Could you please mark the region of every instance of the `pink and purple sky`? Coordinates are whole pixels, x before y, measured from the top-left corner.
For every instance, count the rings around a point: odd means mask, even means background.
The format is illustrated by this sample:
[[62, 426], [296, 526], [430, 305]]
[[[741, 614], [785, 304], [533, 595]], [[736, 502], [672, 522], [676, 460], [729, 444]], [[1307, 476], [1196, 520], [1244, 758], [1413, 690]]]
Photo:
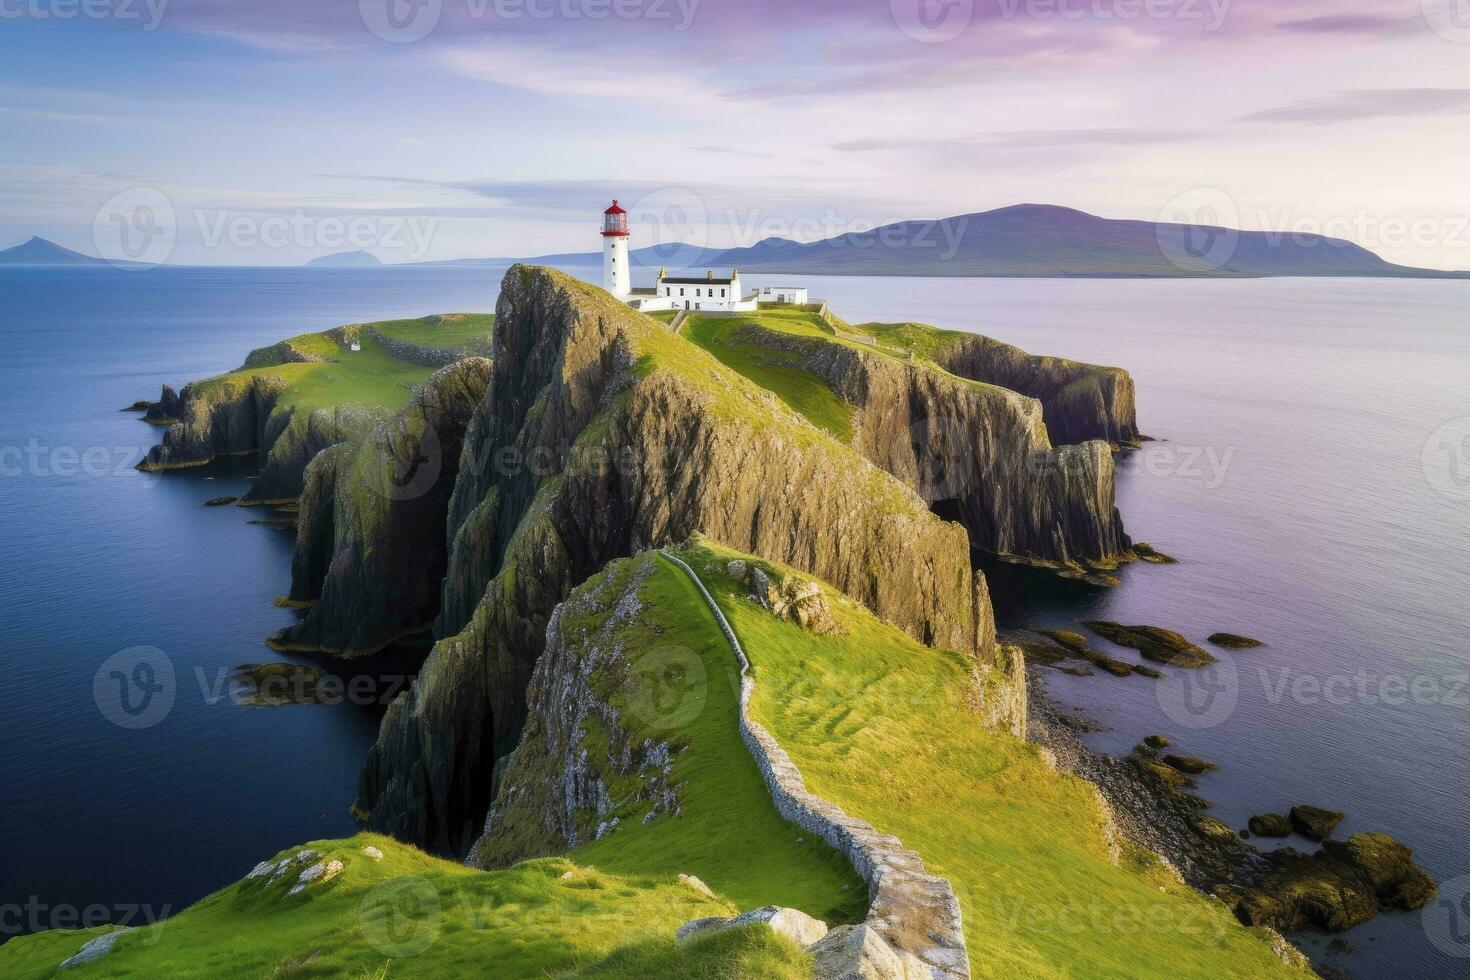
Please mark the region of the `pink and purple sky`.
[[388, 262], [597, 250], [597, 213], [615, 195], [633, 210], [637, 245], [682, 234], [705, 245], [743, 245], [770, 234], [810, 239], [909, 217], [938, 217], [1025, 202], [1057, 203], [1116, 218], [1216, 220], [1254, 230], [1321, 231], [1354, 240], [1401, 264], [1470, 269], [1470, 0], [608, 0], [0, 0], [0, 248], [37, 234], [92, 254], [102, 249], [117, 202], [158, 201], [174, 231], [168, 261], [208, 264], [290, 264], [360, 244]]

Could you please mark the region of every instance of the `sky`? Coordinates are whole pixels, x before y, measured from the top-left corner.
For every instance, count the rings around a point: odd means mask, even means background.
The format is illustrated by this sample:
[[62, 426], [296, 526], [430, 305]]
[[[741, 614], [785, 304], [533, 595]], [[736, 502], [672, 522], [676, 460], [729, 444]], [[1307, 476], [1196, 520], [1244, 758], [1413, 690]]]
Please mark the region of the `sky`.
[[0, 249], [38, 235], [92, 255], [197, 264], [292, 264], [361, 247], [387, 262], [597, 251], [599, 212], [615, 197], [631, 211], [635, 246], [679, 239], [719, 247], [751, 244], [770, 235], [812, 240], [903, 219], [950, 216], [1028, 202], [1066, 205], [1115, 219], [1188, 220], [1276, 232], [1319, 232], [1353, 240], [1398, 263], [1470, 270], [1470, 0], [407, 0], [0, 0]]

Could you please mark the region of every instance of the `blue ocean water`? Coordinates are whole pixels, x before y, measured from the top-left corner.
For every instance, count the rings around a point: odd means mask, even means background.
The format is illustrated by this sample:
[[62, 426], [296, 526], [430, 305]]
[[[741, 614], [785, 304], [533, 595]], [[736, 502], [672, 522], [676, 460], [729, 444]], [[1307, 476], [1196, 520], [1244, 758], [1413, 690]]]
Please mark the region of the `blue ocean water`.
[[[1120, 457], [1119, 504], [1130, 533], [1181, 559], [1179, 565], [1127, 567], [1121, 586], [1105, 591], [1020, 575], [994, 582], [1002, 626], [1067, 625], [1097, 617], [1177, 628], [1197, 641], [1219, 629], [1254, 635], [1268, 646], [1229, 655], [1208, 677], [1214, 702], [1182, 701], [1180, 683], [1049, 674], [1049, 690], [1109, 727], [1091, 738], [1098, 747], [1121, 752], [1154, 730], [1223, 768], [1200, 782], [1218, 818], [1240, 828], [1251, 814], [1308, 802], [1347, 811], [1342, 831], [1385, 830], [1411, 845], [1453, 902], [1381, 918], [1346, 935], [1353, 951], [1329, 953], [1322, 938], [1302, 939], [1329, 962], [1361, 976], [1470, 975], [1470, 921], [1455, 904], [1470, 886], [1470, 651], [1470, 442], [1470, 283], [1321, 280], [1215, 282], [948, 280], [751, 276], [752, 283], [803, 282], [850, 321], [910, 319], [990, 334], [1030, 350], [1125, 366], [1138, 382], [1140, 427], [1159, 440]], [[0, 521], [5, 547], [0, 600], [0, 907], [27, 906], [41, 919], [67, 907], [177, 909], [234, 879], [281, 846], [351, 832], [357, 773], [379, 718], [372, 704], [255, 709], [218, 697], [221, 673], [241, 663], [283, 659], [260, 642], [293, 615], [270, 604], [289, 587], [290, 534], [249, 524], [256, 511], [201, 507], [203, 500], [244, 490], [248, 466], [150, 476], [131, 470], [158, 432], [119, 408], [169, 385], [236, 367], [248, 349], [303, 331], [368, 319], [493, 308], [500, 269], [0, 271]], [[159, 650], [175, 674], [172, 707], [148, 727], [122, 727], [109, 718], [110, 657], [140, 647]], [[128, 653], [126, 672], [157, 656]]]

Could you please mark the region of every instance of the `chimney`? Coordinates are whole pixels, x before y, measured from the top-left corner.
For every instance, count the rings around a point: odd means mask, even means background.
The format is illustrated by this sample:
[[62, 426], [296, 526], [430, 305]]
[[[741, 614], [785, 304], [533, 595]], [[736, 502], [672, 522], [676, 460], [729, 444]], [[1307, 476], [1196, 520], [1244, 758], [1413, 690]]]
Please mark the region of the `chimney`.
[[712, 270], [707, 270], [707, 281], [711, 281], [713, 278], [713, 274]]

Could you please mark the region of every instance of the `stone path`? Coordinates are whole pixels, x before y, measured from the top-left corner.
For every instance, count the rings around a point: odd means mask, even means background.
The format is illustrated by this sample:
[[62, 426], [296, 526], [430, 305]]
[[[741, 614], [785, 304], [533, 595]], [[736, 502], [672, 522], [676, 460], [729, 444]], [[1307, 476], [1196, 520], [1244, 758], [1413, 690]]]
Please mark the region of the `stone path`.
[[739, 720], [741, 735], [756, 761], [779, 813], [788, 821], [817, 836], [847, 856], [869, 887], [870, 905], [865, 927], [879, 935], [899, 956], [916, 958], [933, 980], [968, 980], [970, 974], [959, 903], [948, 880], [928, 873], [918, 852], [905, 848], [901, 840], [847, 814], [839, 807], [808, 792], [798, 768], [769, 732], [750, 717], [749, 704], [755, 688], [746, 654], [735, 632], [696, 572], [680, 558], [665, 549], [660, 555], [684, 570], [701, 594], [739, 662], [741, 673]]

